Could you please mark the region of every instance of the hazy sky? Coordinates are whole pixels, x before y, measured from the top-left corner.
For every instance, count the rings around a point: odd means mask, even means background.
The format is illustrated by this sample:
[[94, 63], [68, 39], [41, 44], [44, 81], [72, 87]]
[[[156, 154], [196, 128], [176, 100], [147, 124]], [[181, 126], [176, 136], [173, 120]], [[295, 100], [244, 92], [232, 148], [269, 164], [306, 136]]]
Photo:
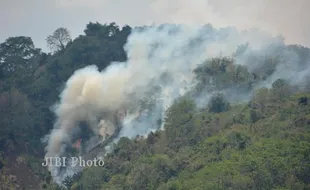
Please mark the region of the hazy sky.
[[91, 21], [94, 22], [107, 23], [113, 21], [120, 25], [128, 24], [132, 26], [139, 25], [156, 24], [172, 22], [176, 23], [199, 24], [210, 23], [216, 27], [223, 26], [232, 25], [242, 29], [254, 26], [268, 31], [274, 34], [282, 34], [285, 38], [287, 43], [295, 43], [305, 45], [310, 47], [310, 0], [203, 0], [0, 0], [0, 22], [1, 26], [0, 35], [0, 41], [2, 42], [8, 37], [22, 35], [32, 37], [36, 46], [46, 50], [46, 45], [45, 41], [46, 37], [59, 27], [67, 27], [73, 37], [83, 34], [86, 24]]

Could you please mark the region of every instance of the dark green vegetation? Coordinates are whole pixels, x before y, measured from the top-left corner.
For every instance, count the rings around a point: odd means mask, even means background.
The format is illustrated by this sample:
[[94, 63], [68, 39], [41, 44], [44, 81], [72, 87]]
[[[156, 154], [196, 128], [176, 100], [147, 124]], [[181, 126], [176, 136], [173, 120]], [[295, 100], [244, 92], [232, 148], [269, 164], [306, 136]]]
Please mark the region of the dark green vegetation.
[[34, 151], [38, 149], [40, 145], [40, 138], [44, 135], [53, 127], [54, 117], [49, 108], [57, 101], [63, 85], [72, 74], [76, 70], [90, 64], [95, 64], [101, 69], [105, 68], [113, 61], [126, 61], [126, 55], [123, 48], [131, 29], [127, 27], [120, 29], [115, 24], [103, 25], [96, 23], [89, 23], [85, 31], [86, 35], [80, 36], [66, 45], [65, 49], [60, 49], [53, 54], [47, 54], [34, 47], [32, 40], [28, 37], [12, 37], [0, 44], [0, 69], [1, 73], [0, 86], [0, 111], [1, 115], [0, 132], [0, 150], [13, 151], [21, 146], [30, 151]]
[[[249, 189], [273, 189], [278, 190], [301, 189], [310, 189], [310, 84], [301, 92], [281, 79], [276, 80], [270, 89], [262, 88], [254, 90], [249, 102], [237, 104], [228, 103], [223, 93], [215, 94], [204, 108], [198, 108], [191, 98], [211, 90], [221, 90], [231, 86], [244, 91], [251, 91], [254, 85], [264, 80], [274, 72], [277, 64], [281, 64], [281, 60], [272, 56], [262, 59], [262, 67], [250, 72], [246, 67], [237, 65], [229, 58], [214, 58], [197, 67], [195, 72], [199, 81], [194, 91], [176, 101], [167, 111], [165, 121], [165, 130], [149, 134], [146, 139], [134, 139], [122, 138], [115, 146], [114, 151], [105, 158], [105, 166], [88, 168], [71, 179], [67, 179], [65, 184], [69, 189], [92, 190], [102, 189], [119, 190], [139, 190], [156, 189], [160, 190]], [[16, 189], [16, 184], [34, 189], [61, 189], [51, 182], [51, 179], [46, 170], [40, 167], [41, 160], [44, 155], [41, 139], [53, 126], [54, 117], [49, 109], [56, 101], [64, 83], [75, 70], [94, 63], [101, 69], [106, 67], [113, 61], [126, 61], [126, 56], [123, 47], [131, 30], [128, 26], [120, 28], [114, 24], [103, 25], [96, 23], [88, 23], [84, 34], [73, 40], [67, 40], [59, 44], [50, 44], [56, 51], [52, 54], [47, 54], [34, 47], [31, 39], [27, 37], [13, 37], [0, 44], [0, 116], [0, 183], [4, 189]], [[300, 56], [300, 61], [304, 63], [310, 54], [309, 49], [298, 46], [285, 46]], [[15, 177], [22, 178], [30, 175], [37, 176], [36, 180], [19, 182]], [[12, 167], [12, 160], [17, 160], [21, 169]], [[248, 61], [256, 61], [257, 56]], [[20, 166], [27, 166], [27, 170]], [[213, 85], [209, 85], [211, 80]]]
[[302, 101], [310, 98], [310, 94], [299, 94], [282, 98], [275, 97], [274, 90], [262, 89], [255, 93], [255, 98], [249, 104], [233, 105], [227, 112], [213, 113], [207, 111], [199, 112], [191, 100], [183, 99], [177, 102], [168, 110], [167, 117], [166, 131], [152, 133], [144, 140], [132, 140], [124, 138], [117, 144], [114, 151], [105, 160], [106, 166], [102, 168], [98, 167], [87, 168], [82, 174], [76, 176], [74, 181], [68, 181], [67, 185], [73, 189], [168, 189], [172, 190], [179, 189], [245, 189], [309, 189], [310, 177], [310, 106]]
[[[126, 56], [123, 47], [132, 28], [127, 26], [120, 28], [113, 23], [105, 25], [97, 23], [90, 23], [86, 26], [85, 35], [81, 35], [73, 40], [68, 40], [68, 34], [63, 35], [59, 35], [59, 32], [68, 32], [63, 29], [54, 32], [48, 39], [49, 46], [56, 51], [48, 54], [35, 47], [31, 38], [23, 36], [9, 38], [4, 42], [0, 44], [0, 168], [3, 167], [4, 160], [15, 160], [17, 155], [26, 154], [33, 155], [41, 159], [44, 155], [44, 147], [40, 139], [52, 129], [55, 118], [51, 110], [51, 106], [56, 102], [66, 80], [72, 75], [75, 70], [86, 66], [90, 64], [95, 64], [101, 69], [105, 68], [113, 61], [126, 61]], [[58, 38], [62, 42], [57, 44], [53, 38]], [[13, 175], [19, 175], [20, 171], [15, 171]], [[4, 164], [8, 167], [11, 164]]]

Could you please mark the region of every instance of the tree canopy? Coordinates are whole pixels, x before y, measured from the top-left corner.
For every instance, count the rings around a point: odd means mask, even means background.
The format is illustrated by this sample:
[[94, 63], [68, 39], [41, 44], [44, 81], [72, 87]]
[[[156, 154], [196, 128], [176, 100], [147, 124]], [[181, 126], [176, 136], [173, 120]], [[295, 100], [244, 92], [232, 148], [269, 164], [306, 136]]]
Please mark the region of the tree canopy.
[[68, 29], [64, 28], [65, 27], [61, 27], [57, 29], [53, 32], [53, 34], [48, 36], [46, 40], [48, 47], [53, 51], [61, 51], [65, 50], [66, 45], [71, 41], [71, 37], [69, 32]]
[[[113, 150], [104, 158], [105, 167], [90, 167], [65, 180], [65, 187], [73, 190], [84, 189], [169, 190], [208, 189], [256, 189], [310, 189], [310, 122], [309, 91], [300, 89], [280, 77], [276, 78], [269, 88], [258, 86], [267, 80], [283, 62], [281, 55], [287, 51], [294, 51], [299, 58], [298, 64], [303, 66], [310, 61], [310, 49], [302, 46], [292, 45], [271, 51], [272, 54], [262, 55], [250, 55], [243, 65], [238, 63], [237, 57], [249, 48], [249, 43], [239, 46], [233, 57], [215, 57], [206, 59], [193, 71], [198, 82], [193, 90], [176, 100], [166, 111], [164, 121], [164, 129], [149, 133], [147, 137], [131, 138], [123, 137], [113, 146]], [[91, 64], [97, 65], [101, 70], [107, 67], [113, 62], [122, 62], [128, 60], [124, 47], [132, 30], [130, 26], [120, 27], [114, 23], [103, 24], [90, 22], [86, 26], [84, 34], [72, 40], [68, 29], [60, 27], [47, 37], [47, 42], [53, 53], [45, 53], [35, 47], [31, 38], [24, 36], [10, 37], [0, 44], [0, 189], [16, 189], [20, 188], [57, 190], [62, 189], [52, 181], [50, 173], [41, 165], [44, 154], [42, 139], [53, 127], [55, 117], [50, 107], [56, 102], [65, 82], [75, 70]], [[139, 102], [143, 109], [154, 109], [160, 88], [156, 86], [147, 93]], [[247, 101], [232, 103], [233, 93], [239, 96], [241, 92], [248, 95]], [[210, 100], [203, 106], [195, 101], [202, 97]], [[246, 65], [257, 65], [258, 67], [250, 68]], [[161, 79], [169, 81], [169, 75]], [[208, 26], [207, 31], [213, 29]]]

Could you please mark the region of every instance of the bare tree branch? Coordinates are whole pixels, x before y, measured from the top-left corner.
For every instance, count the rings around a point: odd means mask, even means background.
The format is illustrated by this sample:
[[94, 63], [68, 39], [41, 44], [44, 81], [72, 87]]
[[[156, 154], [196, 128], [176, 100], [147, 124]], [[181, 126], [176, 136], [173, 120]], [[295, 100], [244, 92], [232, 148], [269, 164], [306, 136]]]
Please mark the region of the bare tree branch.
[[69, 31], [65, 28], [61, 27], [57, 29], [53, 32], [53, 34], [48, 36], [46, 40], [47, 41], [47, 45], [50, 49], [52, 51], [59, 51], [64, 50], [66, 45], [71, 41], [71, 37]]

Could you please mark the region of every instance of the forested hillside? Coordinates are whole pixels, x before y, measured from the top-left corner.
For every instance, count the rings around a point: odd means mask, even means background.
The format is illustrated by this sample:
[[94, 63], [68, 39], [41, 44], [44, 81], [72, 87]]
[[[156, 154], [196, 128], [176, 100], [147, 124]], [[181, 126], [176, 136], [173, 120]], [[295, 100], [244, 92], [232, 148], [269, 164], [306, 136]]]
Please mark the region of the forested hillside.
[[89, 23], [85, 30], [85, 34], [67, 43], [65, 49], [58, 49], [52, 54], [43, 53], [40, 49], [35, 48], [31, 38], [23, 36], [9, 38], [0, 45], [1, 75], [1, 99], [1, 129], [0, 146], [1, 150], [14, 151], [17, 147], [21, 146], [27, 151], [34, 152], [41, 148], [40, 138], [44, 136], [53, 126], [54, 119], [50, 107], [58, 100], [58, 96], [62, 89], [64, 83], [72, 74], [76, 69], [81, 68], [91, 63], [97, 65], [101, 70], [113, 61], [122, 61], [126, 60], [126, 55], [123, 48], [131, 29], [130, 27], [124, 27], [120, 29], [114, 23], [107, 25], [101, 25], [98, 23]]
[[[0, 169], [9, 160], [15, 160], [18, 155], [26, 154], [34, 156], [40, 159], [44, 157], [44, 146], [40, 140], [53, 128], [55, 118], [51, 109], [54, 103], [58, 101], [58, 96], [62, 89], [65, 82], [76, 69], [81, 68], [91, 63], [96, 64], [101, 70], [113, 61], [123, 61], [127, 59], [123, 47], [132, 28], [127, 26], [120, 28], [114, 23], [103, 25], [96, 23], [89, 23], [86, 27], [85, 34], [73, 40], [66, 40], [63, 45], [58, 48], [57, 43], [51, 44], [53, 48], [51, 53], [46, 53], [35, 47], [31, 38], [26, 36], [10, 37], [4, 42], [0, 44], [0, 105], [1, 118], [0, 122]], [[54, 33], [50, 35], [58, 40], [62, 41], [65, 40]], [[68, 30], [63, 30], [64, 34], [69, 35]], [[18, 171], [13, 175], [18, 175]]]
[[[114, 151], [105, 160], [106, 166], [102, 168], [91, 167], [75, 177], [74, 181], [68, 180], [66, 184], [73, 189], [214, 189], [309, 189], [309, 163], [310, 139], [309, 135], [310, 113], [309, 105], [302, 101], [310, 97], [309, 94], [298, 94], [293, 96], [280, 98], [274, 96], [275, 90], [262, 89], [256, 93], [258, 99], [253, 99], [249, 104], [233, 105], [225, 112], [215, 113], [211, 111], [198, 111], [190, 100], [183, 99], [176, 103], [169, 109], [167, 117], [168, 123], [165, 132], [151, 133], [145, 140], [130, 140], [124, 137], [117, 145]], [[261, 107], [253, 107], [254, 103]], [[263, 110], [264, 114], [260, 114]]]
[[[295, 64], [307, 71], [310, 63], [310, 49], [297, 45], [274, 47], [262, 55], [252, 55], [243, 60], [246, 64], [238, 64], [237, 56], [247, 49], [247, 44], [241, 44], [232, 57], [207, 57], [193, 72], [197, 81], [194, 88], [176, 100], [165, 112], [164, 129], [149, 134], [146, 138], [140, 137], [133, 139], [122, 137], [105, 158], [105, 167], [90, 167], [65, 180], [63, 188], [53, 182], [48, 171], [41, 166], [44, 155], [44, 145], [41, 140], [53, 128], [55, 117], [51, 108], [57, 101], [66, 81], [76, 70], [91, 64], [97, 65], [101, 71], [113, 62], [122, 62], [128, 60], [124, 47], [132, 30], [130, 26], [120, 27], [113, 23], [103, 25], [98, 23], [88, 23], [83, 34], [72, 40], [66, 28], [59, 28], [46, 39], [52, 52], [46, 53], [35, 47], [31, 38], [25, 36], [11, 37], [0, 44], [0, 180], [0, 189], [47, 189], [54, 190], [66, 188], [75, 190], [94, 189], [157, 190], [252, 189], [301, 189], [310, 189], [310, 82], [302, 83], [292, 83], [280, 77], [274, 79], [270, 87], [264, 85], [277, 70], [286, 59], [286, 52], [294, 53], [298, 58]], [[208, 96], [206, 102], [196, 101]], [[249, 62], [257, 67], [247, 67]]]

